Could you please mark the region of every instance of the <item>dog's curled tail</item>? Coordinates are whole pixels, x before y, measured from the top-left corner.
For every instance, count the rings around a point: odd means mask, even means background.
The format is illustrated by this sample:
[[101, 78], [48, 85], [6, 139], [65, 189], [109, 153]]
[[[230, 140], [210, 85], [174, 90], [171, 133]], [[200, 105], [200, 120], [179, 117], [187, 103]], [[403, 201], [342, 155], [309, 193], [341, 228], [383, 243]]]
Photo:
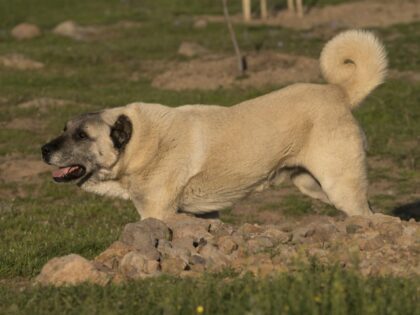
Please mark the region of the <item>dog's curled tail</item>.
[[387, 70], [387, 62], [386, 53], [383, 45], [371, 32], [360, 30], [350, 30], [342, 33], [333, 38], [326, 44], [321, 53], [320, 60], [321, 69], [324, 77], [329, 83], [341, 86], [346, 92], [349, 99], [349, 104], [351, 109], [356, 108], [361, 102], [374, 88], [383, 83]]

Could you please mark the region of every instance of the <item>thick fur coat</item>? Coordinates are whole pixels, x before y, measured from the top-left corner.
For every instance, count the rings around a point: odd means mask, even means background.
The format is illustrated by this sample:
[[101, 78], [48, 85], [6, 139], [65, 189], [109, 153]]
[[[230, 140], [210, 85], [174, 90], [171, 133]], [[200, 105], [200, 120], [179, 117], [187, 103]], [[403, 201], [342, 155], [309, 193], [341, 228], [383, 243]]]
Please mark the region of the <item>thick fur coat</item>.
[[[174, 214], [179, 210], [192, 213], [205, 213], [225, 208], [254, 191], [290, 178], [301, 192], [330, 204], [350, 215], [365, 215], [371, 213], [367, 198], [367, 183], [364, 133], [351, 113], [375, 87], [382, 83], [386, 73], [387, 63], [384, 48], [371, 32], [352, 30], [340, 34], [327, 43], [321, 54], [320, 65], [327, 84], [298, 83], [260, 97], [229, 107], [201, 105], [189, 105], [173, 108], [157, 104], [135, 103], [122, 107], [111, 109], [69, 122], [68, 133], [82, 129], [92, 141], [88, 149], [92, 166], [77, 162], [77, 156], [66, 160], [59, 145], [49, 156], [49, 162], [67, 170], [70, 165], [82, 165], [89, 177], [80, 179], [79, 184], [85, 190], [105, 195], [116, 196], [132, 200], [142, 218], [152, 217], [161, 219]], [[79, 146], [78, 142], [74, 141], [63, 146]]]

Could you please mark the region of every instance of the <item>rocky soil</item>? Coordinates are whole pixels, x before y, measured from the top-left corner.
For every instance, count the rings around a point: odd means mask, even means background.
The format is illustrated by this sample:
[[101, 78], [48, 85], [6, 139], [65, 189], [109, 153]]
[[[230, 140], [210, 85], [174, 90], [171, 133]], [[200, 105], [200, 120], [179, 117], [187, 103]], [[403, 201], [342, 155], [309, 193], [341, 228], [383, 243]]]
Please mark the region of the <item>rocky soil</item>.
[[364, 275], [386, 275], [407, 276], [420, 274], [420, 224], [414, 221], [402, 221], [398, 218], [379, 214], [369, 217], [352, 217], [341, 219], [326, 217], [316, 217], [312, 222], [269, 225], [244, 224], [240, 226], [226, 224], [217, 219], [201, 219], [182, 214], [164, 221], [148, 219], [126, 225], [119, 240], [91, 261], [75, 254], [52, 259], [43, 268], [35, 283], [46, 285], [58, 285], [76, 284], [87, 281], [101, 285], [117, 283], [165, 274], [180, 276], [198, 276], [205, 272], [219, 272], [229, 267], [240, 274], [251, 272], [259, 276], [268, 276], [278, 272], [292, 272], [315, 258], [320, 264], [338, 264], [345, 268], [356, 268]]

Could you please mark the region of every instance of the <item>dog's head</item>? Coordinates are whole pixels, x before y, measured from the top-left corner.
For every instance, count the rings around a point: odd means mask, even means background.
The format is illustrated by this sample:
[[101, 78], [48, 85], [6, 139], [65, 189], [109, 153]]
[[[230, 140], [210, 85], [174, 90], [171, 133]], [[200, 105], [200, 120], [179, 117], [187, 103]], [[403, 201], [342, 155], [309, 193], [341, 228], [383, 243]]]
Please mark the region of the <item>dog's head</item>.
[[131, 120], [124, 114], [116, 115], [112, 123], [105, 122], [100, 113], [89, 113], [71, 120], [67, 122], [61, 135], [46, 144], [41, 148], [43, 160], [47, 163], [59, 167], [52, 175], [55, 182], [69, 182], [74, 181], [80, 186], [92, 178], [98, 177], [110, 171], [118, 162], [131, 138], [133, 127]]

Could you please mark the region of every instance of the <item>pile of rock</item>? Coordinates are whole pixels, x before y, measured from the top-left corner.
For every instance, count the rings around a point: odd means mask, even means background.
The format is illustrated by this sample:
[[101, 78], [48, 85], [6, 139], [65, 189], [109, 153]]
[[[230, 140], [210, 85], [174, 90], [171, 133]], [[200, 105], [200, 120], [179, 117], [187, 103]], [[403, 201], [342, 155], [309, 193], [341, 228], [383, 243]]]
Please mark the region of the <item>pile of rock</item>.
[[133, 279], [140, 279], [165, 273], [180, 276], [196, 276], [204, 272], [217, 272], [229, 267], [239, 273], [251, 272], [260, 276], [265, 276], [281, 271], [292, 271], [315, 257], [320, 263], [331, 264], [337, 263], [347, 268], [358, 268], [364, 275], [389, 274], [401, 276], [420, 274], [419, 259], [419, 224], [414, 221], [406, 222], [394, 217], [377, 214], [370, 217], [350, 217], [340, 221], [329, 217], [316, 217], [309, 223], [286, 223], [282, 225], [269, 225], [245, 224], [238, 227], [223, 223], [215, 219], [202, 219], [184, 215], [178, 215], [164, 222], [154, 219], [148, 219], [126, 225], [119, 240], [114, 243], [91, 262], [74, 254], [50, 260], [43, 268], [40, 275], [36, 279], [37, 283], [58, 285], [79, 283], [88, 281], [102, 285], [109, 283], [118, 283]]

